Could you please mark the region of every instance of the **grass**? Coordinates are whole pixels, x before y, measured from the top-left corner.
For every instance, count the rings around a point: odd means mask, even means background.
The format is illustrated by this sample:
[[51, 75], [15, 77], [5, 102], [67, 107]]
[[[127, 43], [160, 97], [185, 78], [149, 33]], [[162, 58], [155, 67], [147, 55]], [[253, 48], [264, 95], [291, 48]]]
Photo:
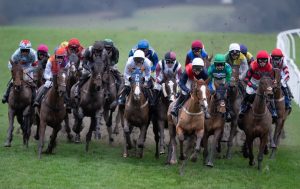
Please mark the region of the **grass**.
[[[263, 168], [262, 173], [248, 166], [248, 160], [242, 159], [238, 146], [234, 151], [233, 160], [217, 159], [215, 163], [215, 168], [211, 169], [202, 166], [201, 159], [196, 163], [188, 162], [184, 176], [179, 176], [178, 166], [164, 166], [165, 156], [156, 161], [154, 157], [154, 145], [146, 146], [144, 159], [138, 159], [131, 157], [125, 159], [121, 157], [122, 145], [116, 144], [109, 146], [106, 141], [92, 141], [89, 153], [84, 153], [84, 144], [75, 145], [67, 142], [65, 138], [59, 138], [55, 155], [44, 155], [40, 161], [37, 157], [37, 143], [31, 139], [29, 149], [23, 148], [21, 136], [17, 134], [14, 135], [13, 146], [9, 148], [0, 147], [0, 188], [84, 188], [208, 188], [300, 188], [299, 177], [300, 159], [299, 136], [300, 131], [299, 118], [300, 109], [294, 105], [292, 114], [286, 124], [287, 138], [283, 140], [278, 152], [276, 160], [269, 160], [266, 156], [263, 162]], [[199, 38], [203, 41], [208, 52], [225, 52], [230, 42], [236, 41], [247, 44], [250, 50], [255, 53], [260, 49], [265, 49], [269, 51], [274, 48], [276, 38], [274, 34], [268, 35], [234, 34], [220, 33], [187, 33], [165, 32], [112, 31], [108, 30], [92, 29], [87, 30], [77, 29], [52, 29], [9, 27], [1, 28], [0, 29], [0, 36], [2, 40], [0, 62], [0, 90], [3, 91], [6, 83], [10, 77], [6, 65], [7, 61], [21, 39], [26, 38], [30, 39], [35, 47], [40, 43], [45, 43], [52, 49], [62, 41], [77, 36], [85, 46], [91, 45], [95, 39], [112, 38], [120, 49], [121, 54], [119, 68], [123, 70], [128, 51], [140, 38], [147, 38], [158, 53], [160, 58], [170, 48], [176, 51], [179, 61], [184, 62], [185, 54], [193, 39]], [[0, 105], [0, 143], [5, 142], [7, 125], [7, 105]]]

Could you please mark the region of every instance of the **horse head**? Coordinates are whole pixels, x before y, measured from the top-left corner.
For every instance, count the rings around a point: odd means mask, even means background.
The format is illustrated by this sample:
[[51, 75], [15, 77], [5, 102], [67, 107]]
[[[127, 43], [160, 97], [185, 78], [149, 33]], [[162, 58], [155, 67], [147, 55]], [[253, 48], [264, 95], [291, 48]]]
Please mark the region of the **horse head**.
[[96, 57], [95, 61], [92, 67], [91, 66], [92, 74], [92, 83], [94, 86], [96, 90], [96, 91], [100, 91], [101, 87], [102, 87], [103, 79], [102, 75], [103, 75], [107, 67], [107, 66], [104, 61], [103, 61], [101, 57]]
[[230, 82], [230, 87], [237, 87], [239, 82], [239, 66], [233, 65], [232, 68], [232, 74]]
[[69, 71], [69, 75], [76, 76], [77, 70], [79, 66], [79, 57], [74, 53], [72, 53], [69, 57], [70, 66]]
[[139, 101], [141, 98], [143, 94], [142, 90], [142, 86], [145, 80], [143, 76], [142, 71], [139, 69], [135, 69], [131, 75], [130, 79], [131, 89], [133, 92], [133, 94], [134, 100]]
[[13, 85], [16, 91], [20, 90], [22, 84], [23, 78], [23, 69], [21, 65], [21, 63], [15, 62], [14, 63], [13, 61], [12, 66], [11, 72], [12, 74]]
[[200, 80], [194, 79], [193, 83], [192, 81], [191, 92], [191, 98], [194, 99], [195, 99], [196, 103], [200, 104], [199, 105], [207, 107], [208, 103], [207, 102], [207, 87], [205, 81], [201, 79]]
[[60, 69], [60, 70], [56, 76], [54, 77], [57, 77], [57, 84], [56, 89], [59, 95], [59, 96], [63, 96], [64, 95], [66, 91], [67, 77], [67, 70], [65, 69]]
[[219, 83], [219, 82], [215, 80], [214, 83], [216, 90], [215, 94], [213, 96], [214, 102], [216, 102], [217, 112], [224, 113], [226, 112], [226, 107], [227, 91], [224, 83]]
[[257, 93], [257, 94], [261, 94], [265, 96], [269, 97], [273, 95], [273, 88], [276, 86], [276, 82], [274, 82], [274, 75], [273, 75], [269, 73], [262, 72], [258, 74], [261, 76], [259, 77], [261, 77], [258, 88]]
[[162, 84], [162, 88], [163, 96], [166, 98], [171, 102], [175, 101], [176, 97], [177, 89], [177, 84], [175, 76], [169, 77], [165, 76]]

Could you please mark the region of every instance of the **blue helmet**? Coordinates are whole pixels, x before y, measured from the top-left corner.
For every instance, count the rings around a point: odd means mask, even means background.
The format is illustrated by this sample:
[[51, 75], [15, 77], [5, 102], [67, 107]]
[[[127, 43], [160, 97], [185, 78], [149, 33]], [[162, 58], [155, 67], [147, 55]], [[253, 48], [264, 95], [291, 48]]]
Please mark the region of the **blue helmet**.
[[246, 54], [248, 51], [247, 47], [245, 45], [241, 44], [240, 45], [240, 51], [244, 54]]
[[138, 43], [137, 48], [140, 49], [149, 49], [149, 42], [147, 40], [143, 39], [144, 40], [140, 40]]

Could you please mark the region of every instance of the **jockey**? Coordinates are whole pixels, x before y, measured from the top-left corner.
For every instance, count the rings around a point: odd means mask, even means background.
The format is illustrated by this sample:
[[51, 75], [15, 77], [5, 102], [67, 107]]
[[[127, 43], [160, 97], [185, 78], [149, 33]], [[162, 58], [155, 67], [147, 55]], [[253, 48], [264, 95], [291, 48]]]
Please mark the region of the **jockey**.
[[[77, 55], [80, 61], [83, 59], [84, 49], [84, 48], [80, 43], [80, 42], [77, 38], [74, 38], [70, 39], [67, 46], [66, 47], [67, 53], [67, 57], [68, 57], [73, 53]], [[62, 45], [64, 45], [63, 43]]]
[[[8, 63], [8, 67], [10, 71], [12, 68], [12, 63], [21, 63], [23, 68], [24, 73], [30, 74], [33, 77], [32, 71], [33, 72], [35, 71], [35, 67], [37, 63], [37, 58], [36, 51], [33, 49], [32, 48], [31, 42], [28, 40], [22, 40], [19, 45], [19, 48], [12, 54], [11, 58]], [[11, 81], [10, 81], [7, 88], [5, 93], [2, 99], [2, 103], [4, 103], [8, 102], [8, 100], [10, 89], [12, 86], [13, 85]], [[35, 89], [33, 89], [32, 92], [33, 92], [33, 96], [35, 96]]]
[[[246, 94], [243, 100], [241, 105], [241, 109], [239, 117], [241, 118], [246, 112], [249, 108], [249, 104], [251, 104], [254, 100], [257, 88], [261, 77], [259, 73], [268, 73], [272, 74], [273, 72], [273, 68], [271, 63], [270, 63], [268, 51], [262, 50], [260, 51], [259, 51], [256, 57], [256, 60], [252, 62], [244, 80], [246, 82], [247, 86], [246, 90]], [[269, 109], [272, 115], [272, 118], [275, 119], [278, 117], [277, 114], [274, 99], [271, 99]]]
[[250, 64], [253, 60], [254, 62], [254, 58], [253, 56], [249, 51], [248, 53], [248, 49], [245, 45], [241, 44], [240, 45], [240, 49], [241, 53], [245, 56], [247, 60], [248, 66], [250, 66]]
[[186, 58], [185, 65], [186, 66], [191, 63], [192, 63], [193, 59], [197, 57], [202, 58], [203, 60], [208, 58], [208, 56], [206, 52], [205, 51], [203, 43], [199, 40], [194, 40], [196, 41], [193, 41], [191, 45], [191, 49], [187, 52]]
[[[191, 86], [194, 79], [200, 80], [201, 79], [206, 80], [208, 79], [208, 75], [206, 70], [204, 67], [204, 63], [202, 59], [200, 58], [194, 58], [191, 64], [188, 64], [180, 79], [179, 83], [179, 87], [182, 89], [181, 93], [177, 99], [175, 104], [172, 109], [171, 112], [172, 115], [177, 117], [178, 115], [179, 108], [189, 99], [191, 92]], [[207, 107], [204, 107], [205, 117], [207, 119], [211, 117], [207, 111]]]
[[83, 58], [82, 64], [83, 70], [81, 75], [79, 81], [76, 92], [75, 93], [75, 98], [80, 98], [80, 92], [81, 88], [84, 84], [89, 78], [91, 72], [90, 71], [96, 59], [100, 57], [103, 61], [108, 63], [109, 62], [109, 58], [107, 52], [104, 47], [104, 42], [102, 41], [94, 41], [96, 42], [92, 45], [94, 46], [89, 46], [85, 51]]
[[236, 43], [231, 43], [229, 47], [229, 51], [228, 52], [225, 56], [225, 60], [231, 67], [234, 66], [239, 66], [239, 80], [243, 80], [246, 74], [248, 69], [248, 65], [246, 57], [241, 53], [240, 45]]
[[[67, 68], [70, 66], [68, 61], [67, 60], [67, 53], [65, 48], [61, 47], [56, 50], [54, 55], [50, 56], [50, 57], [47, 62], [44, 74], [44, 78], [46, 81], [42, 88], [35, 99], [34, 106], [39, 106], [42, 98], [51, 87], [52, 85], [53, 74], [55, 74], [57, 73], [59, 69]], [[69, 107], [66, 108], [69, 109]], [[67, 105], [68, 107], [68, 102]]]
[[42, 65], [42, 66], [44, 70], [48, 59], [50, 56], [50, 54], [48, 52], [48, 46], [44, 44], [40, 44], [37, 49], [37, 55], [38, 63]]
[[[133, 55], [134, 56], [129, 57], [126, 64], [124, 72], [125, 86], [119, 98], [119, 105], [125, 105], [126, 98], [129, 94], [131, 89], [130, 83], [130, 79], [132, 71], [136, 69], [141, 69], [143, 72], [145, 79], [145, 88], [146, 96], [150, 98], [149, 93], [150, 95], [149, 89], [151, 88], [152, 82], [150, 78], [151, 76], [151, 61], [147, 58], [142, 50], [136, 50]], [[149, 99], [150, 101], [152, 100], [150, 99]]]
[[133, 56], [135, 51], [137, 50], [141, 50], [144, 51], [145, 55], [145, 57], [149, 59], [152, 62], [151, 67], [151, 72], [154, 72], [156, 68], [156, 66], [158, 62], [159, 61], [158, 56], [154, 49], [152, 48], [147, 40], [143, 39], [144, 40], [140, 40], [136, 46], [130, 50], [129, 55], [129, 57]]
[[118, 71], [117, 66], [116, 66], [119, 60], [119, 51], [117, 47], [116, 47], [111, 39], [104, 39], [104, 47], [107, 52], [109, 60], [109, 64], [113, 74], [117, 81], [117, 89], [122, 88], [123, 88], [123, 79], [121, 73]]
[[291, 100], [293, 97], [291, 92], [287, 83], [290, 78], [289, 74], [289, 70], [287, 65], [284, 61], [284, 56], [281, 50], [277, 48], [276, 48], [272, 51], [271, 56], [271, 62], [273, 67], [276, 68], [280, 69], [281, 73], [281, 83], [282, 87], [281, 87], [285, 97], [285, 105], [286, 109], [291, 109]]
[[156, 102], [156, 100], [158, 97], [158, 95], [161, 90], [161, 85], [163, 81], [165, 76], [174, 77], [176, 78], [176, 81], [178, 84], [182, 73], [182, 70], [180, 62], [176, 60], [176, 56], [175, 52], [171, 51], [170, 51], [166, 53], [164, 59], [160, 60], [157, 65], [156, 68], [156, 82], [154, 88], [154, 102]]
[[[226, 89], [228, 88], [230, 83], [232, 71], [231, 67], [227, 62], [226, 64], [225, 56], [222, 54], [216, 54], [214, 58], [214, 64], [210, 65], [210, 66], [208, 69], [208, 74], [209, 80], [208, 89], [209, 89], [211, 94], [214, 94], [215, 92], [214, 80], [216, 80], [220, 81], [224, 84]], [[226, 119], [227, 121], [231, 120], [231, 117], [229, 109], [230, 105], [228, 100], [227, 102], [226, 111]]]

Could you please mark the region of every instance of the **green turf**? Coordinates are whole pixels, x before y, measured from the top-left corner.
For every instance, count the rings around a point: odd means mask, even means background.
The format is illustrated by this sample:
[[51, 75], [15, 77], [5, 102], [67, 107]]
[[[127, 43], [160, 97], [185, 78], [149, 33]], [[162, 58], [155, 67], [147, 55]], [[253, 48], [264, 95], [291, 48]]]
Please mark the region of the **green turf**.
[[[179, 176], [178, 166], [164, 166], [165, 155], [157, 161], [154, 157], [154, 145], [146, 146], [144, 159], [138, 159], [131, 157], [125, 159], [121, 157], [122, 147], [116, 143], [111, 147], [103, 140], [99, 142], [93, 141], [90, 147], [90, 152], [84, 153], [84, 144], [77, 145], [68, 143], [65, 138], [59, 138], [55, 155], [45, 156], [39, 161], [37, 157], [37, 143], [31, 139], [29, 149], [24, 149], [20, 135], [15, 134], [11, 149], [0, 146], [0, 188], [6, 189], [11, 188], [133, 188], [237, 188], [300, 188], [299, 177], [300, 162], [299, 137], [300, 130], [299, 123], [299, 117], [300, 109], [294, 106], [294, 110], [286, 124], [287, 139], [283, 140], [278, 152], [276, 160], [269, 160], [266, 156], [263, 162], [263, 172], [258, 172], [256, 168], [248, 167], [248, 160], [242, 158], [237, 147], [232, 160], [219, 159], [215, 160], [215, 168], [211, 169], [202, 166], [201, 159], [196, 163], [188, 162], [184, 176]], [[48, 44], [51, 49], [64, 40], [77, 36], [85, 46], [92, 44], [94, 40], [108, 37], [112, 38], [120, 49], [121, 54], [119, 67], [123, 68], [129, 50], [140, 38], [147, 38], [157, 51], [160, 57], [169, 49], [175, 50], [179, 60], [183, 63], [185, 54], [189, 47], [192, 40], [196, 38], [202, 39], [208, 52], [212, 53], [225, 52], [230, 42], [241, 42], [247, 44], [254, 54], [260, 49], [265, 49], [269, 51], [274, 48], [276, 35], [229, 34], [225, 33], [192, 33], [158, 32], [116, 31], [91, 30], [49, 29], [11, 27], [5, 28], [1, 27], [0, 32], [0, 38], [2, 43], [0, 47], [0, 81], [0, 91], [3, 91], [7, 81], [10, 77], [6, 64], [8, 59], [18, 45], [19, 41], [24, 38], [30, 39], [35, 47], [40, 43]], [[0, 105], [0, 144], [5, 141], [7, 125], [7, 105]]]

